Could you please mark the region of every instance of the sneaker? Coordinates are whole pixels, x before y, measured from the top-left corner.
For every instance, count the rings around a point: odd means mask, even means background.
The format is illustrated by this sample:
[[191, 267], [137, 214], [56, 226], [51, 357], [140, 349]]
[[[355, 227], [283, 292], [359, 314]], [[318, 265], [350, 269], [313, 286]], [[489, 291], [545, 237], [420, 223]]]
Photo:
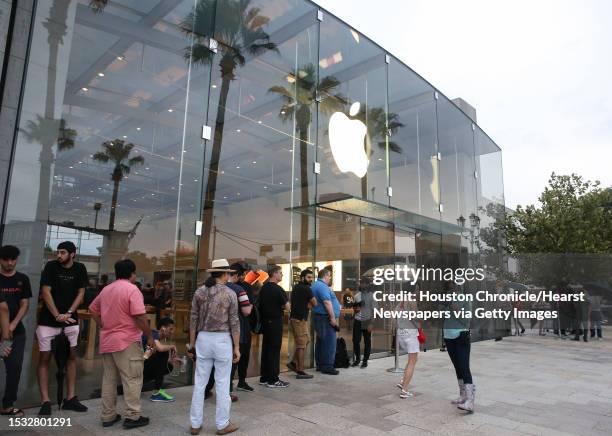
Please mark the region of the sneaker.
[[52, 414], [51, 403], [50, 401], [47, 401], [42, 404], [38, 414], [40, 416], [48, 416]]
[[249, 392], [253, 392], [254, 390], [254, 388], [253, 388], [245, 382], [243, 383], [238, 383], [237, 388], [237, 390]]
[[400, 380], [400, 382], [396, 384], [396, 387], [400, 389], [403, 389], [403, 380]]
[[174, 398], [171, 396], [167, 394], [164, 395], [161, 390], [154, 394], [153, 394], [149, 397], [150, 401], [155, 402], [173, 402]]
[[292, 371], [298, 373], [296, 364], [292, 361], [286, 364], [287, 368]]
[[362, 368], [362, 369], [367, 367], [368, 365], [367, 361], [365, 360], [364, 360], [361, 365], [360, 368]]
[[102, 423], [103, 427], [110, 427], [121, 420], [121, 416], [120, 414], [116, 414], [115, 419], [111, 421], [107, 421]]
[[314, 376], [311, 374], [306, 373], [303, 371], [299, 371], [298, 373], [297, 371], [296, 379], [312, 379]]
[[231, 402], [233, 403], [238, 401], [238, 396], [234, 395], [235, 394], [230, 394]]
[[269, 388], [286, 388], [290, 385], [289, 384], [288, 382], [285, 382], [279, 379], [277, 382], [273, 383], [268, 383], [266, 386]]
[[216, 431], [217, 436], [218, 435], [223, 435], [231, 433], [239, 429], [239, 428], [237, 425], [230, 422], [225, 428]]
[[261, 379], [260, 379], [258, 383], [259, 383], [259, 385], [267, 386], [268, 384], [268, 382]]
[[324, 370], [320, 371], [324, 374], [331, 375], [338, 375], [340, 372], [336, 369], [332, 369], [328, 370]]
[[63, 410], [71, 410], [79, 412], [85, 412], [89, 409], [86, 406], [79, 402], [77, 397], [75, 396], [70, 399], [71, 400], [65, 399], [63, 400], [61, 408]]
[[123, 424], [123, 428], [127, 429], [131, 429], [140, 427], [145, 426], [149, 424], [149, 418], [144, 416], [140, 416], [137, 420], [125, 418]]
[[399, 395], [400, 398], [405, 399], [412, 397], [414, 395], [411, 392], [407, 391], [406, 391], [402, 389]]
[[359, 366], [360, 362], [360, 360], [358, 359], [354, 361], [351, 366], [354, 367], [355, 367]]

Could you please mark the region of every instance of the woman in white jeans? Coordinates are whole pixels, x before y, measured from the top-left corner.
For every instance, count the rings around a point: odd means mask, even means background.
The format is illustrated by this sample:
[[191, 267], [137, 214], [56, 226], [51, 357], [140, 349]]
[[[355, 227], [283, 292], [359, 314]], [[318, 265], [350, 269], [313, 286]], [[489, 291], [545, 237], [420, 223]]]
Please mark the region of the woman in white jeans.
[[226, 286], [230, 270], [228, 261], [224, 259], [212, 261], [212, 268], [206, 270], [211, 273], [204, 285], [195, 292], [191, 308], [189, 353], [196, 361], [196, 368], [190, 415], [191, 435], [200, 434], [204, 416], [204, 400], [205, 390], [212, 368], [215, 367], [216, 408], [215, 419], [218, 436], [237, 431], [238, 426], [230, 422], [231, 401], [229, 392], [230, 378], [232, 363], [236, 363], [240, 360], [239, 343], [240, 331], [236, 293]]

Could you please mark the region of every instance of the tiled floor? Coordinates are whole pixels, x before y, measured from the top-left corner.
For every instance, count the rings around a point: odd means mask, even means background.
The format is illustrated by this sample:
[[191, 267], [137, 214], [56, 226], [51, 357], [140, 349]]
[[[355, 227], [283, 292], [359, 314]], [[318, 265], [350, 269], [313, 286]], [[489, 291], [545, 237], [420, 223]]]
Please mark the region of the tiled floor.
[[[421, 353], [413, 385], [415, 397], [401, 401], [394, 385], [399, 377], [384, 371], [393, 364], [392, 358], [373, 360], [367, 369], [346, 369], [338, 376], [315, 375], [315, 379], [302, 381], [286, 375], [292, 386], [283, 390], [266, 389], [253, 382], [255, 393], [240, 393], [240, 401], [232, 406], [232, 420], [241, 426], [239, 434], [250, 435], [380, 435], [384, 434], [401, 435], [439, 434], [458, 435], [562, 435], [566, 434], [599, 435], [612, 435], [612, 340], [588, 343], [558, 340], [552, 337], [525, 336], [505, 338], [502, 342], [485, 341], [472, 344], [472, 368], [477, 390], [477, 411], [471, 415], [466, 415], [448, 403], [457, 391], [448, 355], [437, 350]], [[143, 412], [151, 418], [150, 426], [128, 433], [117, 426], [111, 430], [102, 428], [99, 421], [100, 399], [86, 401], [92, 412], [84, 414], [56, 412], [54, 416], [72, 417], [72, 427], [63, 429], [29, 428], [20, 434], [112, 434], [180, 435], [187, 434], [191, 387], [172, 389], [177, 401], [171, 404], [151, 403], [143, 396]], [[204, 434], [213, 434], [214, 398], [206, 401]], [[8, 429], [8, 418], [2, 417], [0, 427], [1, 434], [16, 434], [16, 429]], [[35, 416], [36, 409], [28, 409], [27, 416]]]

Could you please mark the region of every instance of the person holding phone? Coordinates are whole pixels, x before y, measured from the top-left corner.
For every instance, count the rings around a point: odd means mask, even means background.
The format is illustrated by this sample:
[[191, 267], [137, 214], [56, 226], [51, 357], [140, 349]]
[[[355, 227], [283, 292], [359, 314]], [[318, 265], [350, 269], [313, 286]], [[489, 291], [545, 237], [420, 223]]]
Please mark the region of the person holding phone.
[[[157, 402], [171, 402], [175, 401], [174, 397], [166, 392], [163, 388], [164, 377], [173, 371], [175, 364], [179, 365], [183, 362], [177, 355], [177, 350], [175, 345], [166, 343], [172, 336], [174, 332], [174, 320], [168, 317], [163, 317], [157, 323], [157, 330], [151, 330], [151, 334], [154, 342], [153, 353], [144, 361], [143, 378], [143, 383], [153, 380], [155, 392], [149, 397], [150, 401]], [[150, 345], [147, 336], [142, 335], [143, 348], [146, 350]]]

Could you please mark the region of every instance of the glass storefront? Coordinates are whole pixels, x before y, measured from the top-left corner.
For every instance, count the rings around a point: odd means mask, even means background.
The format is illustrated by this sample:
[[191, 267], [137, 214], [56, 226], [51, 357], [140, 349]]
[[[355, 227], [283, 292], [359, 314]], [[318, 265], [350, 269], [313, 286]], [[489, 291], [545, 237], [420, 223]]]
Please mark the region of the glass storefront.
[[[69, 239], [78, 246], [78, 260], [86, 265], [91, 283], [86, 291], [87, 303], [113, 278], [113, 264], [123, 257], [133, 258], [151, 322], [166, 314], [176, 320], [175, 343], [184, 354], [191, 298], [212, 259], [243, 260], [258, 269], [276, 263], [284, 269], [283, 286], [288, 292], [303, 268], [333, 267], [333, 289], [339, 296], [356, 291], [361, 277], [377, 266], [394, 264], [466, 266], [488, 261], [504, 267], [493, 238], [481, 234], [504, 208], [500, 149], [447, 98], [381, 47], [306, 0], [172, 0], [92, 2], [88, 0], [59, 0], [37, 3], [1, 243], [21, 248], [20, 269], [38, 284], [43, 264], [53, 258], [57, 243]], [[82, 399], [97, 395], [101, 371], [94, 323], [84, 304], [80, 312], [81, 331], [78, 394]], [[34, 338], [37, 304], [34, 300], [27, 318], [29, 360], [25, 359], [21, 398], [28, 404], [37, 403], [36, 372], [38, 349]], [[373, 352], [387, 355], [393, 345], [391, 322], [376, 320], [373, 336]], [[341, 317], [341, 333], [351, 351], [352, 309], [345, 308]], [[249, 374], [259, 373], [259, 340], [254, 338]], [[294, 346], [286, 326], [283, 343], [281, 369]], [[428, 347], [439, 346], [439, 324], [428, 325]], [[174, 385], [189, 384], [191, 371], [173, 373], [168, 379]], [[390, 284], [386, 292], [396, 291], [399, 284]], [[195, 233], [197, 221], [201, 221], [201, 236]], [[312, 364], [312, 349], [306, 359]]]

